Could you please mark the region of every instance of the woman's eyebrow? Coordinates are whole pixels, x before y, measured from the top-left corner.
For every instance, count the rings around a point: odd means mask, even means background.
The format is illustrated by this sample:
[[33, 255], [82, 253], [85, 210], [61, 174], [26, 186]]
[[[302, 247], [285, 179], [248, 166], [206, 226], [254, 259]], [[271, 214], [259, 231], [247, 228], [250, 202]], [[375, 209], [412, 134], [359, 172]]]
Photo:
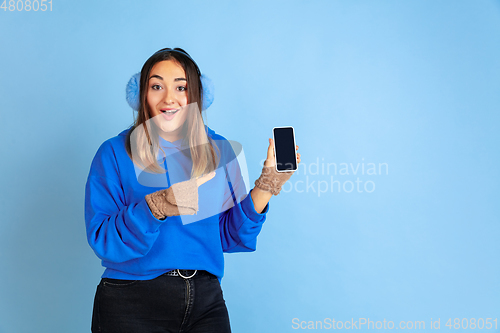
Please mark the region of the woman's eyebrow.
[[[163, 81], [163, 78], [161, 76], [154, 74], [156, 75], [153, 75], [148, 79], [157, 78]], [[176, 78], [175, 77], [174, 82], [181, 81], [188, 81], [184, 78]]]

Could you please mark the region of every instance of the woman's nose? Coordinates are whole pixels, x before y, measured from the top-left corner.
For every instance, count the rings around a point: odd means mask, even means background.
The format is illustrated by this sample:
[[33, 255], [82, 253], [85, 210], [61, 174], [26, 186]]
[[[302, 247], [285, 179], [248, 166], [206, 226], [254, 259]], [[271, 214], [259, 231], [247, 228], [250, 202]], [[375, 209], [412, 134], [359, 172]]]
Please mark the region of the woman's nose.
[[165, 102], [168, 104], [172, 104], [174, 101], [174, 92], [169, 89], [165, 89]]

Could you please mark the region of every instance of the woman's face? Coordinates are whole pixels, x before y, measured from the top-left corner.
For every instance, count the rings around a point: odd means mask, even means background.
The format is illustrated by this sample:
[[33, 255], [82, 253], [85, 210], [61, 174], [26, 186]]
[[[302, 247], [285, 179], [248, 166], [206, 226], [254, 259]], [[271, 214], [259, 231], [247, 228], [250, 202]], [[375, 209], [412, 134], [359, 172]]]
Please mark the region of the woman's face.
[[160, 135], [166, 140], [172, 142], [182, 138], [182, 128], [185, 121], [189, 108], [186, 107], [188, 102], [187, 97], [187, 84], [185, 72], [181, 65], [172, 60], [167, 60], [156, 63], [151, 70], [148, 82], [146, 100], [148, 106], [152, 117], [160, 131]]

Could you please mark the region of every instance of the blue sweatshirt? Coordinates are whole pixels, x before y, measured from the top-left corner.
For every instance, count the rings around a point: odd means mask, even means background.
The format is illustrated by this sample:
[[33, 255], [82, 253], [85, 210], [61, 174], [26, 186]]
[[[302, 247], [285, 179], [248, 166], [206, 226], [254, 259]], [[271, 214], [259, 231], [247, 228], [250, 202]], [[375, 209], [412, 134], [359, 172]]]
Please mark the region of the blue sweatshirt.
[[173, 184], [189, 179], [192, 166], [189, 149], [181, 140], [170, 142], [160, 138], [160, 145], [166, 154], [160, 153], [158, 158], [167, 173], [155, 174], [142, 172], [132, 161], [126, 151], [125, 142], [128, 129], [103, 143], [98, 150], [92, 162], [86, 185], [85, 200], [85, 217], [88, 242], [105, 267], [103, 278], [146, 280], [155, 278], [173, 269], [192, 269], [205, 270], [222, 279], [224, 270], [223, 252], [248, 252], [256, 250], [256, 239], [266, 218], [269, 204], [262, 213], [257, 213], [250, 195], [245, 186], [235, 152], [230, 143], [205, 125], [208, 135], [214, 140], [220, 151], [220, 160], [215, 177], [198, 187], [198, 213], [194, 215], [170, 216], [163, 220], [156, 219], [152, 214], [145, 199], [146, 195], [169, 187]]

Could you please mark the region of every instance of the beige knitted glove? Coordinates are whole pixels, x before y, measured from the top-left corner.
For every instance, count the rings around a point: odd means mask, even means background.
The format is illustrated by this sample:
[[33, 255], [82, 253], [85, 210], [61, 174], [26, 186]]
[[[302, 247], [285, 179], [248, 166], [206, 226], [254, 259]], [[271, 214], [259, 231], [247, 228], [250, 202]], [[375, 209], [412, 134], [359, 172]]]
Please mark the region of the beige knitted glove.
[[198, 190], [197, 179], [194, 178], [187, 181], [176, 183], [170, 186], [168, 189], [160, 190], [145, 196], [145, 198], [152, 213], [156, 218], [161, 220], [168, 216], [187, 215], [195, 215], [198, 211]]
[[264, 165], [260, 176], [255, 182], [255, 186], [262, 190], [270, 192], [274, 195], [278, 195], [280, 193], [282, 185], [285, 184], [295, 171], [283, 172], [277, 172], [274, 166], [272, 167], [268, 167]]

